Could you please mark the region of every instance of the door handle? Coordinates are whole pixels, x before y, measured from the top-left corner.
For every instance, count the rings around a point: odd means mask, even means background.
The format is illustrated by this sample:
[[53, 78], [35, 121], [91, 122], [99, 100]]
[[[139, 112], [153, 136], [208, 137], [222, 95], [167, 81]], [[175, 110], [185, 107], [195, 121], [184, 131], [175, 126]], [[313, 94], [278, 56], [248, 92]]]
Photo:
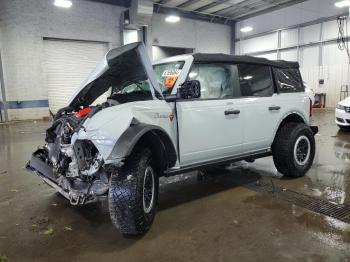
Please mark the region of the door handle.
[[277, 111], [281, 109], [281, 107], [279, 106], [270, 106], [269, 109], [271, 111]]
[[236, 115], [240, 114], [240, 110], [237, 110], [232, 109], [224, 111], [225, 116], [230, 115]]

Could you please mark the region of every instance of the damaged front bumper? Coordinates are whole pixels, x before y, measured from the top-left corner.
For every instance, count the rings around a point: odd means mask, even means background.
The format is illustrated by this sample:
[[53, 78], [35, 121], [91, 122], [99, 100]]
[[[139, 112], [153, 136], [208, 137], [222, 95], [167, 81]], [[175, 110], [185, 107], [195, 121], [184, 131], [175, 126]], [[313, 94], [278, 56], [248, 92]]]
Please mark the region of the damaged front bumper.
[[47, 158], [47, 151], [43, 148], [35, 151], [32, 155], [31, 159], [27, 162], [26, 167], [27, 170], [35, 172], [43, 181], [53, 188], [70, 202], [71, 205], [83, 205], [94, 202], [102, 201], [106, 199], [108, 190], [108, 178], [106, 173], [104, 178], [102, 174], [100, 180], [95, 180], [92, 182], [86, 182], [79, 179], [69, 179], [62, 175], [58, 176], [54, 173], [54, 168], [45, 161]]

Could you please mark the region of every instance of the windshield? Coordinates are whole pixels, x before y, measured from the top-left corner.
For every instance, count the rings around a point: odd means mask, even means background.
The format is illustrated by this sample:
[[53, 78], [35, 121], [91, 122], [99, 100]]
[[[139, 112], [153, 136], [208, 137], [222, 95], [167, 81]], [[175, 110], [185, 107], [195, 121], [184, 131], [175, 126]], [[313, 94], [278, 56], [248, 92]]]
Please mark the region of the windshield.
[[183, 61], [178, 61], [174, 62], [163, 64], [154, 65], [153, 68], [155, 72], [158, 83], [163, 94], [170, 94], [183, 68], [185, 62]]
[[[158, 83], [163, 94], [170, 94], [176, 82], [176, 81], [180, 74], [184, 65], [184, 61], [180, 61], [178, 62], [173, 62], [164, 64], [154, 65], [153, 67]], [[125, 83], [121, 86], [117, 86], [113, 88], [112, 95], [111, 97], [116, 97], [116, 96], [120, 97], [121, 95], [130, 96], [138, 96], [138, 98], [148, 99], [152, 99], [151, 88], [150, 89], [149, 79], [141, 80], [131, 81]]]

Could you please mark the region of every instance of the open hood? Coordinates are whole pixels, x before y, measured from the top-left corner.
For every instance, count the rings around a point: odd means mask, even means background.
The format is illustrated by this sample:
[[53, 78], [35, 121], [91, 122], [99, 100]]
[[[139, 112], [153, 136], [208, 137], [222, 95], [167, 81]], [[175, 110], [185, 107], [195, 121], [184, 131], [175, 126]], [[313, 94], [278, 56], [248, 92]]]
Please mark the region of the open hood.
[[142, 42], [137, 42], [113, 49], [108, 52], [102, 62], [100, 63], [76, 92], [69, 103], [70, 107], [88, 106], [111, 87], [118, 87], [123, 85], [124, 83], [136, 81], [148, 80], [150, 85], [153, 98], [156, 99], [156, 95], [162, 96], [162, 94], [145, 47]]

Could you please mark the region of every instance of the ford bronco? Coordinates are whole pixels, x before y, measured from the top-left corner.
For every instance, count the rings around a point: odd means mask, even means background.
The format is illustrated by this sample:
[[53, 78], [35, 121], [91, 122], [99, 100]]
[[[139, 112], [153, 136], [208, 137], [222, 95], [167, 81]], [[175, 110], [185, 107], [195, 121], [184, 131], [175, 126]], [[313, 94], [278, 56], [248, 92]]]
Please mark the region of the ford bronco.
[[[313, 162], [315, 151], [315, 136], [318, 127], [310, 127], [309, 120], [311, 109], [310, 100], [305, 93], [298, 63], [243, 56], [234, 56], [222, 54], [191, 54], [167, 58], [152, 64], [142, 43], [133, 43], [109, 51], [103, 61], [71, 99], [70, 103], [55, 114], [52, 125], [46, 132], [46, 144], [34, 152], [27, 166], [74, 205], [82, 205], [107, 198], [112, 223], [122, 233], [128, 235], [143, 234], [149, 229], [155, 216], [158, 197], [159, 177], [174, 175], [185, 172], [245, 160], [250, 161], [272, 155], [277, 170], [286, 177], [301, 177], [309, 170]], [[107, 97], [103, 103], [96, 104], [95, 100], [103, 96]]]

